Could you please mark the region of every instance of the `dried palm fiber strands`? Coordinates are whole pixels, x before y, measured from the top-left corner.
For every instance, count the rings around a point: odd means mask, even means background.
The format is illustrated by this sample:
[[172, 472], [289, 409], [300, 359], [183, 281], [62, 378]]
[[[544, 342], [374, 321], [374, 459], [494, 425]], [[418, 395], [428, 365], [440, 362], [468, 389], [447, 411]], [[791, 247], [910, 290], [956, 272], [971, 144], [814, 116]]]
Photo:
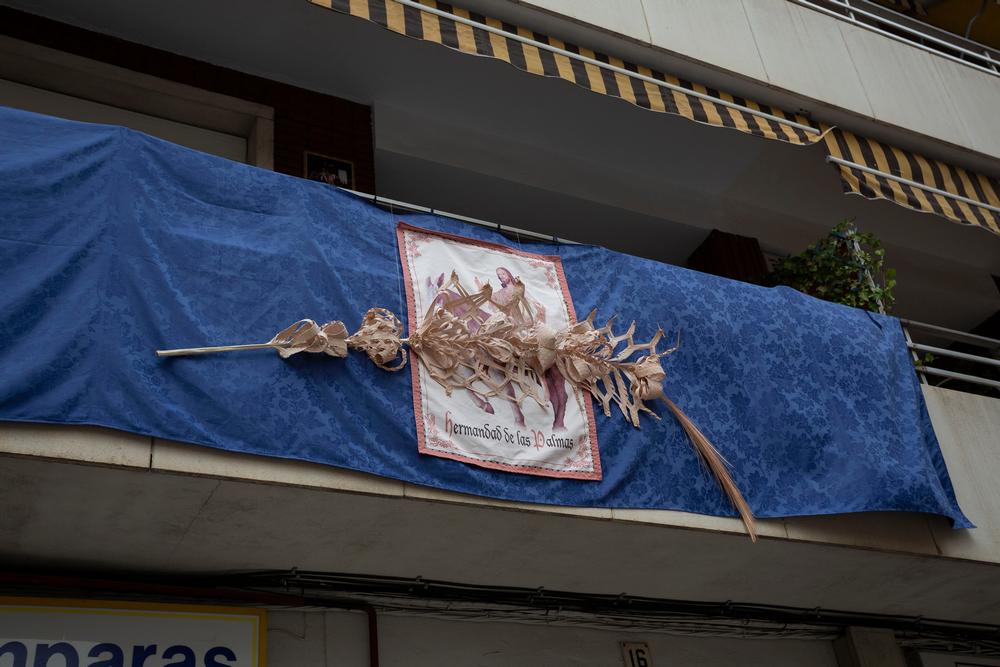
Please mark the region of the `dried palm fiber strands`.
[[704, 434], [663, 391], [664, 372], [661, 359], [678, 350], [677, 346], [657, 352], [664, 331], [660, 330], [646, 343], [636, 343], [634, 321], [623, 334], [614, 335], [611, 319], [600, 328], [594, 326], [595, 310], [585, 319], [557, 331], [542, 323], [519, 323], [502, 311], [493, 313], [484, 322], [472, 318], [493, 296], [489, 283], [476, 292], [467, 292], [454, 273], [441, 290], [453, 289], [460, 296], [444, 303], [432, 303], [417, 329], [404, 338], [401, 320], [384, 308], [370, 308], [357, 331], [349, 335], [344, 323], [335, 320], [322, 325], [305, 318], [281, 331], [267, 343], [156, 351], [160, 357], [251, 349], [276, 349], [283, 359], [302, 352], [323, 353], [336, 357], [346, 357], [350, 349], [362, 351], [381, 369], [397, 372], [407, 366], [407, 346], [432, 379], [450, 395], [454, 390], [475, 388], [484, 398], [505, 394], [513, 386], [515, 401], [533, 400], [543, 407], [549, 407], [544, 380], [545, 371], [554, 366], [574, 386], [591, 394], [609, 417], [614, 403], [633, 426], [640, 427], [640, 413], [660, 418], [646, 403], [659, 399], [666, 405], [688, 436], [701, 462], [708, 468], [741, 517], [752, 540], [757, 537], [754, 515], [729, 472], [729, 465]]

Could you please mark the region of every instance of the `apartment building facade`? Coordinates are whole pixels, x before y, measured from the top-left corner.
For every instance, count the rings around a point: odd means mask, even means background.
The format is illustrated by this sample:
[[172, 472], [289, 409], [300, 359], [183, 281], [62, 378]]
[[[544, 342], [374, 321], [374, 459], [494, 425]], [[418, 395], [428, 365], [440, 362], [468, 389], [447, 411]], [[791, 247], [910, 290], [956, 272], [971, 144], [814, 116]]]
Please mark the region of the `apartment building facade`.
[[[880, 237], [898, 274], [895, 315], [906, 320], [914, 354], [939, 350], [919, 385], [961, 509], [976, 528], [954, 529], [944, 517], [913, 512], [880, 512], [760, 519], [758, 543], [749, 542], [738, 519], [667, 510], [566, 506], [495, 500], [314, 463], [244, 454], [95, 426], [6, 422], [0, 424], [0, 556], [9, 634], [0, 621], [0, 665], [70, 664], [71, 657], [39, 657], [43, 609], [137, 612], [247, 619], [260, 633], [246, 640], [249, 664], [292, 665], [924, 665], [1000, 665], [1000, 501], [995, 482], [1000, 414], [995, 373], [1000, 301], [1000, 57], [986, 32], [965, 39], [929, 24], [914, 8], [851, 0], [611, 0], [468, 0], [464, 5], [396, 0], [302, 0], [159, 4], [9, 0], [0, 10], [0, 106], [79, 121], [125, 126], [214, 156], [351, 190], [387, 216], [429, 212], [504, 232], [515, 246], [537, 239], [576, 241], [679, 266], [701, 256], [700, 270], [743, 280], [745, 240], [753, 238], [753, 262], [800, 251], [845, 218]], [[162, 650], [196, 629], [123, 629], [100, 664], [188, 664], [188, 652]], [[238, 660], [209, 643], [189, 664], [245, 664]], [[988, 27], [1000, 8], [988, 5], [979, 20]], [[129, 651], [158, 644], [136, 663]]]

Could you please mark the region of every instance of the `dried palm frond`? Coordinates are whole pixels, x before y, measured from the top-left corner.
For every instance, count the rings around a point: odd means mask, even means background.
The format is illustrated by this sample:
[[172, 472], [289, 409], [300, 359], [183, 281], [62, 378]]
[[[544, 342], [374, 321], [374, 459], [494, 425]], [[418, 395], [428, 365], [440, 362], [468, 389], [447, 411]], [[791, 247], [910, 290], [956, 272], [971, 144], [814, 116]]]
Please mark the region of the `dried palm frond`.
[[750, 508], [729, 472], [729, 464], [702, 432], [675, 403], [663, 395], [660, 399], [667, 405], [688, 436], [701, 460], [705, 464], [715, 477], [718, 483], [739, 514], [752, 541], [756, 542], [757, 536], [755, 518]]
[[752, 540], [757, 538], [754, 516], [729, 472], [729, 465], [705, 435], [663, 391], [664, 373], [660, 359], [678, 350], [677, 346], [657, 352], [663, 333], [661, 329], [646, 343], [635, 342], [635, 321], [620, 335], [613, 334], [613, 318], [600, 328], [594, 327], [595, 310], [585, 319], [557, 331], [540, 322], [522, 321], [503, 312], [486, 313], [481, 307], [492, 300], [492, 289], [488, 283], [476, 292], [468, 292], [453, 271], [449, 282], [440, 288], [438, 294], [448, 293], [448, 299], [434, 299], [414, 332], [404, 339], [400, 320], [385, 308], [372, 308], [366, 314], [358, 331], [349, 336], [342, 322], [334, 321], [321, 326], [310, 320], [300, 320], [264, 344], [158, 351], [160, 357], [257, 348], [274, 348], [285, 358], [303, 351], [345, 357], [349, 348], [364, 351], [378, 367], [395, 372], [405, 367], [407, 358], [403, 345], [408, 346], [430, 377], [449, 394], [458, 389], [473, 390], [485, 398], [502, 395], [520, 404], [529, 398], [547, 408], [544, 374], [553, 367], [574, 386], [591, 394], [609, 417], [613, 402], [632, 425], [640, 428], [640, 413], [660, 418], [646, 403], [661, 399], [688, 436], [698, 456], [716, 480], [741, 517]]

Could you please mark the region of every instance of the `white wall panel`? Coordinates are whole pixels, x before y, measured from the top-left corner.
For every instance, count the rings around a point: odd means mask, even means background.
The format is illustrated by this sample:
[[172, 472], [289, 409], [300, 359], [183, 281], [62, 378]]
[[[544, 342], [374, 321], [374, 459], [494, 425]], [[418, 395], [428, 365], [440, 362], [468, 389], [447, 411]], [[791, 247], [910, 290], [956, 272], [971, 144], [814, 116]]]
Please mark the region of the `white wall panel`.
[[953, 67], [963, 67], [948, 63], [937, 56], [864, 29], [840, 22], [839, 27], [870, 103], [873, 117], [879, 120], [952, 143], [971, 147], [971, 141], [960, 119], [964, 112], [950, 96], [946, 83]]
[[997, 452], [998, 436], [1000, 432], [1000, 400], [934, 387], [924, 386], [924, 395], [959, 502], [965, 514], [978, 527], [967, 530], [953, 530], [945, 520], [934, 520], [931, 524], [937, 542], [943, 554], [950, 557], [983, 560], [996, 560], [1000, 550], [1000, 489], [996, 482], [1000, 474]]
[[[944, 90], [958, 111], [956, 118], [969, 138], [969, 145], [977, 151], [995, 156], [1000, 156], [1000, 78], [976, 70], [940, 59], [936, 65], [940, 72], [939, 79], [943, 82]], [[993, 171], [994, 176], [1000, 174], [1000, 164]]]
[[650, 37], [642, 6], [642, 0], [529, 0], [521, 3], [568, 17], [581, 22], [600, 27], [605, 30], [627, 36], [633, 39], [649, 43]]
[[714, 0], [708, 3], [701, 0], [643, 0], [644, 7], [652, 41], [655, 46], [759, 80], [767, 81], [767, 75], [755, 42], [749, 21], [740, 0]]
[[846, 45], [835, 23], [828, 17], [786, 0], [751, 0], [743, 2], [769, 82], [773, 85], [843, 108], [871, 115], [872, 111], [860, 79], [854, 67]]

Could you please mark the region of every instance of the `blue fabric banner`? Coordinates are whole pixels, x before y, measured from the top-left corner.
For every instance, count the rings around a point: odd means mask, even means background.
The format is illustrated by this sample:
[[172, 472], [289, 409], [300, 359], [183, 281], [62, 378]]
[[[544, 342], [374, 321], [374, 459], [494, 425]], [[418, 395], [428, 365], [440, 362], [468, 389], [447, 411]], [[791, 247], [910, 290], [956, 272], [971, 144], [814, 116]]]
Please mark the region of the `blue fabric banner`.
[[345, 360], [310, 354], [282, 360], [272, 350], [159, 360], [154, 349], [264, 341], [298, 318], [342, 319], [352, 330], [369, 307], [384, 306], [405, 320], [406, 304], [395, 234], [397, 221], [561, 257], [576, 311], [638, 320], [638, 336], [650, 337], [661, 324], [670, 336], [683, 331], [681, 350], [665, 360], [667, 391], [733, 465], [733, 476], [758, 517], [888, 510], [930, 512], [950, 517], [958, 528], [971, 525], [959, 509], [897, 320], [819, 301], [786, 288], [765, 289], [588, 246], [516, 243], [487, 230], [431, 215], [394, 215], [331, 187], [227, 161], [117, 127], [75, 123], [0, 107], [0, 420], [95, 425], [241, 452], [317, 462], [445, 489], [517, 501], [583, 506], [675, 509], [719, 515], [734, 513], [672, 417], [632, 427], [619, 415], [596, 414], [603, 479], [598, 481], [530, 477], [417, 453], [410, 374], [384, 372], [358, 353]]

